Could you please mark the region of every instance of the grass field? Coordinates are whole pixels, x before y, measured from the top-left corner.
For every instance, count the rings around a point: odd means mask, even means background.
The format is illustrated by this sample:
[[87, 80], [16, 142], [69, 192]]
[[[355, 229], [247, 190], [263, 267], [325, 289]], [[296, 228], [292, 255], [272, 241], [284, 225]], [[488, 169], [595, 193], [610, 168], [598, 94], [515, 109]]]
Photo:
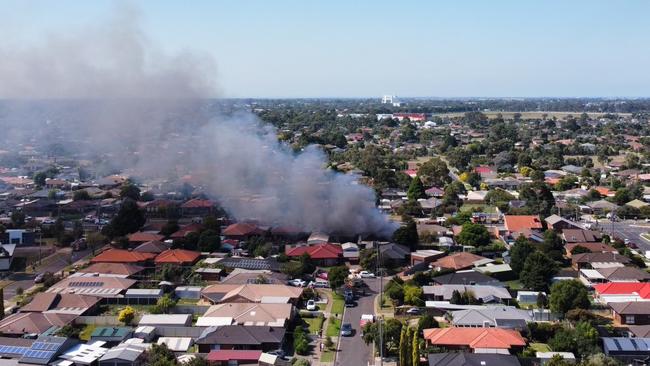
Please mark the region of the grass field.
[[474, 212], [478, 209], [480, 208], [482, 213], [496, 213], [496, 207], [485, 204], [463, 204], [460, 208], [461, 213], [462, 212]]
[[547, 344], [543, 343], [530, 343], [529, 347], [537, 352], [550, 352], [551, 350]]
[[327, 322], [326, 336], [335, 337], [339, 336], [341, 324], [341, 320], [337, 318], [331, 318], [329, 319], [334, 319], [333, 322], [329, 320]]
[[322, 352], [320, 361], [324, 363], [330, 363], [334, 361], [334, 358], [335, 352], [331, 350], [327, 350], [327, 351]]
[[319, 334], [319, 333], [322, 328], [324, 320], [324, 318], [316, 317], [314, 318], [302, 318], [302, 319], [308, 326], [310, 334]]
[[332, 295], [333, 300], [332, 304], [331, 313], [340, 315], [343, 314], [344, 308], [345, 302], [344, 304], [344, 299], [341, 295], [334, 293]]
[[508, 287], [513, 290], [520, 290], [524, 288], [522, 283], [518, 280], [510, 280], [512, 281], [507, 281], [505, 282]]

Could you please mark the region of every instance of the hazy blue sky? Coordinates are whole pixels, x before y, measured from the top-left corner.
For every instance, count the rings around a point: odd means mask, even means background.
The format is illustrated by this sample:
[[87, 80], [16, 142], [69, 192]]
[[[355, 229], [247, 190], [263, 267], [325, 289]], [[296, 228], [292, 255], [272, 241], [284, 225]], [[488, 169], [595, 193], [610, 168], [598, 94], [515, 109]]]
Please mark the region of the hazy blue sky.
[[[143, 30], [166, 49], [192, 49], [211, 53], [217, 61], [219, 85], [226, 97], [338, 97], [377, 96], [388, 93], [406, 96], [650, 96], [650, 0], [575, 0], [377, 1], [307, 1], [260, 0], [256, 1], [171, 1], [150, 0], [128, 2], [140, 9]], [[106, 19], [113, 9], [113, 2], [103, 0], [53, 1], [0, 0], [0, 37], [40, 37], [54, 30], [71, 30]]]

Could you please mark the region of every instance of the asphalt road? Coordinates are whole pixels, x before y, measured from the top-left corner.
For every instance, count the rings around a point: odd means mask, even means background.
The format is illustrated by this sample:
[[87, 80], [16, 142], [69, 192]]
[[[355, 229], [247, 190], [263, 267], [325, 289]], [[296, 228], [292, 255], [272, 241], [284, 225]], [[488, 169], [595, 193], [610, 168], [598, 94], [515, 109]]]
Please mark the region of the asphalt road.
[[71, 263], [73, 263], [81, 259], [90, 254], [90, 249], [71, 253], [71, 248], [62, 248], [55, 253], [43, 259], [43, 265], [38, 267], [34, 274], [30, 274], [21, 272], [12, 273], [7, 279], [13, 282], [4, 287], [4, 296], [5, 300], [9, 300], [16, 296], [18, 288], [26, 290], [35, 285], [34, 280], [37, 274], [48, 272], [55, 273], [62, 270]]
[[372, 359], [371, 345], [366, 345], [361, 336], [361, 331], [359, 323], [362, 314], [374, 314], [374, 299], [379, 291], [379, 279], [366, 279], [365, 281], [368, 286], [370, 291], [365, 296], [357, 298], [357, 306], [346, 308], [343, 319], [343, 323], [350, 323], [355, 331], [351, 337], [341, 337], [336, 361], [335, 365], [346, 366], [351, 365], [366, 366]]
[[604, 233], [611, 234], [613, 227], [614, 236], [623, 239], [627, 239], [639, 246], [637, 250], [641, 252], [641, 254], [645, 254], [645, 251], [650, 251], [650, 242], [642, 238], [641, 234], [650, 232], [650, 223], [647, 223], [643, 220], [626, 220], [614, 222], [612, 226], [612, 221], [606, 220], [601, 220], [599, 224]]

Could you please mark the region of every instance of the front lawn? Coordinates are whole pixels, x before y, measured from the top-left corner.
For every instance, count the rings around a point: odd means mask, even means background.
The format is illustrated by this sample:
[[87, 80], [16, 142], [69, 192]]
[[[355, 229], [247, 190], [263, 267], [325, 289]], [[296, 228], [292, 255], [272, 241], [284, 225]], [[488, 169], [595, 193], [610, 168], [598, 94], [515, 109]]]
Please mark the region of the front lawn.
[[551, 350], [547, 344], [543, 343], [530, 343], [529, 347], [535, 351], [538, 352], [550, 352]]
[[340, 319], [336, 318], [330, 318], [330, 320], [328, 320], [327, 325], [326, 336], [334, 337], [338, 337], [340, 333], [341, 321]]
[[331, 313], [340, 315], [343, 314], [345, 303], [344, 298], [340, 295], [336, 293], [333, 292], [332, 295], [333, 300], [332, 304]]
[[330, 363], [334, 361], [334, 358], [335, 352], [330, 350], [327, 350], [322, 352], [320, 361], [324, 363]]
[[310, 334], [319, 334], [319, 333], [322, 328], [324, 320], [324, 318], [320, 317], [307, 318], [303, 317], [302, 319], [308, 326], [308, 327]]

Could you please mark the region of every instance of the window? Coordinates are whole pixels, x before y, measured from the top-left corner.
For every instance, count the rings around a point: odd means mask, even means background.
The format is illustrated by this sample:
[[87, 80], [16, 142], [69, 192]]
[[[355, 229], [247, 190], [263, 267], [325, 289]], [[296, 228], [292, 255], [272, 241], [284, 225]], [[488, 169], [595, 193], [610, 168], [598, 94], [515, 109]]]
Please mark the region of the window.
[[633, 324], [635, 323], [635, 319], [634, 315], [626, 315], [625, 318], [625, 323], [628, 324]]

